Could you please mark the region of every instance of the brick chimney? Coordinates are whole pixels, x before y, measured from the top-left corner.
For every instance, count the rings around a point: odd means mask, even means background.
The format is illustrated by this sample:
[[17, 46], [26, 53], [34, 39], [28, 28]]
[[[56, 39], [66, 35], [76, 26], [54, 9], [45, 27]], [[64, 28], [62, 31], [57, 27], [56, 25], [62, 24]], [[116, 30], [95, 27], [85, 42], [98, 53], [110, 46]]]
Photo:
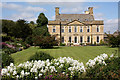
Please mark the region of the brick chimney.
[[90, 15], [93, 15], [93, 7], [89, 7], [88, 10]]
[[58, 14], [59, 16], [59, 7], [55, 7], [55, 18]]

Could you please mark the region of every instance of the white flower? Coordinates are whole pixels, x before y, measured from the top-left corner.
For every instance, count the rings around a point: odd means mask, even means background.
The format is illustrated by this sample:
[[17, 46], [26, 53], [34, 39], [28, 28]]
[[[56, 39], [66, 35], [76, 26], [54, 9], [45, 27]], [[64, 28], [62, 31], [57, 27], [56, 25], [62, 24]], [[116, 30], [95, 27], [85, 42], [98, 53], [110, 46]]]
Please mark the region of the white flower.
[[35, 79], [38, 79], [38, 77], [35, 77]]
[[7, 74], [8, 70], [4, 68], [3, 68], [1, 72], [1, 75], [3, 75]]
[[24, 74], [24, 70], [21, 71], [21, 75], [22, 77], [26, 74]]
[[19, 76], [19, 75], [17, 75], [16, 77], [18, 80]]
[[10, 73], [7, 73], [7, 76], [10, 76]]
[[113, 54], [109, 57], [114, 57], [114, 54]]
[[13, 75], [16, 75], [18, 73], [15, 71], [13, 71]]
[[13, 66], [15, 65], [12, 63], [10, 63], [11, 68]]
[[43, 76], [41, 75], [43, 74], [39, 73], [39, 77]]

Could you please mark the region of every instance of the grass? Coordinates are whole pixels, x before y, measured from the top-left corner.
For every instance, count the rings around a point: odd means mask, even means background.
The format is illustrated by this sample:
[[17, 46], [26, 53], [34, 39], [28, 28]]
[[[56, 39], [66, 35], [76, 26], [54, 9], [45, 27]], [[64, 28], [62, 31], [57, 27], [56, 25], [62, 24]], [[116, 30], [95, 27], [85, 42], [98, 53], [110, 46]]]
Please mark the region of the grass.
[[56, 47], [52, 49], [41, 49], [37, 47], [31, 47], [22, 51], [15, 53], [11, 55], [14, 59], [15, 60], [15, 64], [17, 64], [27, 61], [30, 57], [31, 56], [35, 54], [35, 52], [40, 51], [42, 51], [48, 53], [55, 58], [62, 57], [66, 57], [70, 56], [68, 57], [73, 57], [73, 59], [79, 60], [81, 62], [85, 63], [90, 59], [92, 59], [100, 54], [105, 53], [109, 55], [111, 55], [111, 54], [116, 52], [114, 51], [119, 49], [115, 48], [110, 48], [106, 46], [86, 46], [80, 47], [77, 46], [73, 47]]

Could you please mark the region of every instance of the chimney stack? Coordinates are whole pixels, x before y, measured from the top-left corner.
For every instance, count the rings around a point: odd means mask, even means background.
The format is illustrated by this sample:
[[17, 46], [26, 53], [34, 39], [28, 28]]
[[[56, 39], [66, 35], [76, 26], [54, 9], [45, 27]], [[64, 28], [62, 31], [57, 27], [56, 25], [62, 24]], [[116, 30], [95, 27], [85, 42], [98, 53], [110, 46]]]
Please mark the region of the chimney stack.
[[93, 15], [93, 7], [89, 7], [88, 10], [90, 15]]
[[58, 14], [59, 16], [59, 7], [55, 7], [55, 18]]

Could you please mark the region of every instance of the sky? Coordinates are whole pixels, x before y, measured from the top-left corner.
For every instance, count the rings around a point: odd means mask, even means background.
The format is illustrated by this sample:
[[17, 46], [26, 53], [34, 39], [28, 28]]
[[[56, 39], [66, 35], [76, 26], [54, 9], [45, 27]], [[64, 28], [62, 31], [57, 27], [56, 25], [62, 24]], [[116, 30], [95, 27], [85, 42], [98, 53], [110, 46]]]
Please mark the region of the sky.
[[59, 7], [60, 9], [60, 14], [84, 14], [84, 11], [88, 10], [88, 7], [93, 7], [93, 13], [96, 21], [97, 20], [104, 20], [104, 32], [107, 32], [107, 34], [110, 30], [110, 34], [111, 33], [115, 32], [118, 28], [118, 2], [2, 2], [1, 4], [0, 2], [0, 6], [2, 9], [2, 19], [7, 19], [16, 21], [16, 20], [20, 19], [24, 19], [28, 21], [32, 21], [36, 22], [36, 20], [39, 14], [43, 12], [48, 19], [49, 20], [54, 20], [55, 18], [55, 7]]

